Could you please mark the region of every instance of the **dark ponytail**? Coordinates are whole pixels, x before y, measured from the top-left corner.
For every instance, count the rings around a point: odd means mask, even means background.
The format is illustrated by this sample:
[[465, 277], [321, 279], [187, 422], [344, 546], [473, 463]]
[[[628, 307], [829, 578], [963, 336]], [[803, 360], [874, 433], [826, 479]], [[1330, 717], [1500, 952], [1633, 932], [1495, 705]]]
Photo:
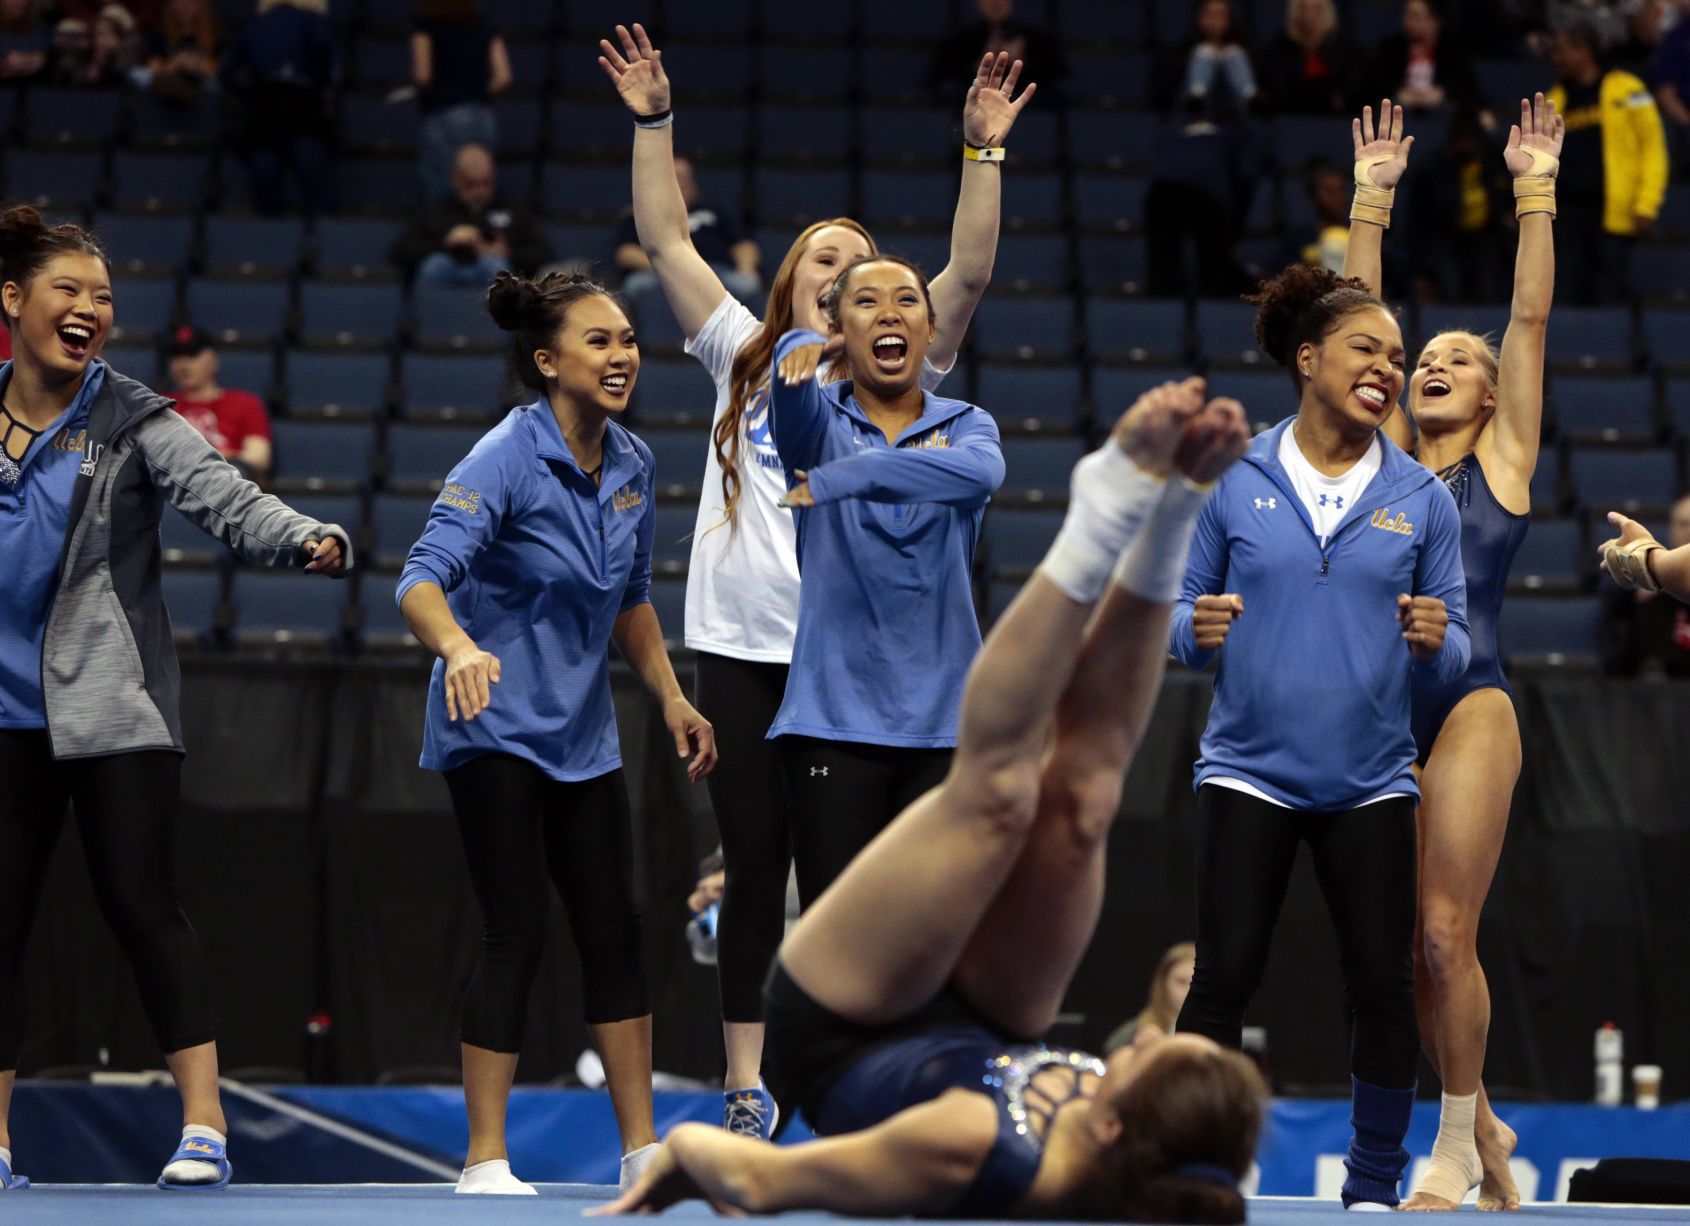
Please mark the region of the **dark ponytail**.
[[1259, 307], [1253, 328], [1261, 350], [1289, 370], [1296, 392], [1300, 397], [1303, 381], [1296, 360], [1298, 350], [1304, 343], [1319, 344], [1334, 330], [1341, 318], [1364, 308], [1390, 309], [1357, 278], [1345, 278], [1322, 267], [1292, 264], [1275, 277], [1261, 282], [1258, 291], [1243, 299]]
[[71, 253], [91, 255], [101, 260], [110, 272], [109, 259], [92, 234], [81, 226], [70, 224], [48, 226], [36, 208], [21, 204], [9, 207], [0, 213], [0, 283], [13, 282], [24, 288], [57, 255]]
[[518, 378], [533, 391], [544, 392], [547, 386], [533, 358], [535, 351], [551, 347], [558, 332], [564, 325], [570, 307], [579, 300], [595, 295], [607, 297], [620, 306], [620, 301], [602, 285], [579, 273], [550, 273], [536, 280], [507, 272], [499, 272], [487, 292], [487, 310], [499, 329], [513, 333], [511, 360]]

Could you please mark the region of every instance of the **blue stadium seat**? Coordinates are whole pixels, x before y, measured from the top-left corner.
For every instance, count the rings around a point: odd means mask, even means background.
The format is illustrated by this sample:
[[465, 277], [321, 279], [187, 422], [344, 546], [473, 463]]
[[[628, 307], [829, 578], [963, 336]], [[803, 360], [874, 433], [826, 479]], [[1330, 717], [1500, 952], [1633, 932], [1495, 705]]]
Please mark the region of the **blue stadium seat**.
[[158, 383], [159, 367], [158, 352], [155, 346], [148, 344], [121, 344], [108, 341], [101, 350], [100, 356], [113, 369], [150, 387], [155, 387]]
[[227, 343], [269, 343], [283, 332], [289, 304], [289, 286], [263, 281], [195, 281], [188, 283], [186, 299], [187, 316], [197, 325], [220, 337]]
[[649, 429], [640, 431], [639, 436], [653, 454], [657, 487], [661, 491], [697, 491], [702, 483], [708, 454], [712, 444], [709, 432], [702, 429], [680, 430]]
[[645, 353], [667, 349], [679, 350], [685, 338], [680, 326], [660, 289], [653, 287], [644, 292], [630, 296], [629, 301], [640, 345]]
[[274, 458], [274, 484], [278, 490], [324, 493], [357, 491], [369, 486], [375, 445], [375, 431], [369, 424], [296, 421], [281, 419], [272, 423]]
[[1016, 122], [1014, 139], [1018, 142], [1025, 139], [1025, 148], [1018, 146], [1017, 165], [1024, 167], [1033, 167], [1043, 170], [1055, 168], [1059, 164], [1062, 141], [1062, 121], [1056, 108], [1039, 108], [1035, 106], [1026, 110]]
[[175, 280], [124, 277], [114, 287], [114, 323], [110, 340], [121, 343], [129, 343], [165, 335], [170, 331], [176, 313], [177, 299], [177, 284]]
[[1690, 304], [1690, 246], [1672, 245], [1661, 243], [1644, 243], [1632, 249], [1630, 264], [1630, 281], [1632, 292], [1645, 300], [1682, 306]]
[[1631, 368], [1633, 356], [1633, 328], [1630, 310], [1624, 307], [1583, 307], [1569, 306], [1556, 309], [1550, 317], [1547, 347], [1548, 360], [1552, 366], [1564, 368]]
[[1654, 410], [1655, 390], [1653, 379], [1647, 376], [1558, 375], [1549, 386], [1557, 429], [1574, 439], [1609, 442], [1648, 442], [1657, 434]]
[[395, 270], [388, 257], [389, 249], [404, 226], [399, 221], [353, 218], [324, 218], [317, 220], [313, 241], [313, 263], [317, 272], [330, 277], [385, 280], [395, 276]]
[[1518, 591], [1573, 592], [1581, 587], [1588, 572], [1587, 551], [1581, 523], [1577, 519], [1551, 520], [1534, 518], [1516, 556], [1509, 578], [1509, 589]]
[[[542, 191], [546, 210], [550, 215], [604, 222], [612, 221], [631, 206], [631, 177], [627, 165], [607, 166], [572, 164], [553, 161], [545, 165], [542, 176]], [[626, 111], [620, 123], [626, 126]]]
[[1010, 288], [1020, 291], [1062, 289], [1068, 284], [1068, 239], [1060, 234], [1045, 235], [1011, 234], [1001, 236], [993, 271], [993, 284], [1001, 288]]
[[383, 346], [395, 338], [402, 309], [402, 295], [399, 285], [392, 283], [325, 283], [308, 281], [301, 284], [298, 311], [300, 337], [309, 344]]
[[[854, 69], [852, 53], [845, 42], [835, 45], [796, 45], [765, 42], [762, 46], [756, 63], [764, 98], [808, 100], [830, 100], [847, 98], [853, 87]], [[804, 14], [814, 13], [816, 8], [806, 8]]]
[[1497, 59], [1479, 58], [1474, 64], [1480, 95], [1494, 107], [1500, 116], [1518, 117], [1519, 100], [1532, 97], [1537, 90], [1547, 91], [1554, 83], [1554, 72], [1547, 63], [1533, 58], [1519, 59]]
[[1312, 160], [1321, 159], [1345, 166], [1352, 161], [1352, 144], [1348, 125], [1340, 122], [1335, 124], [1330, 116], [1307, 116], [1281, 115], [1274, 120], [1272, 142], [1280, 167], [1291, 170], [1299, 170]]
[[712, 416], [716, 394], [714, 382], [700, 363], [689, 357], [678, 359], [645, 358], [641, 363], [634, 390], [634, 405], [640, 417], [688, 415], [700, 423], [708, 423]]
[[[928, 232], [924, 233], [901, 233], [877, 235], [878, 250], [913, 261], [931, 280], [942, 272], [949, 262], [951, 240], [948, 232]], [[1001, 244], [1009, 235], [1000, 240], [1000, 256], [1002, 248]], [[994, 278], [998, 275], [995, 269]]]
[[[675, 138], [678, 151], [684, 155], [709, 162], [733, 162], [737, 179], [738, 164], [745, 156], [749, 133], [748, 122], [749, 108], [742, 105], [730, 106], [699, 104], [688, 108], [688, 121], [683, 131], [677, 132]], [[724, 198], [707, 190], [707, 195], [719, 204], [724, 203]], [[735, 207], [742, 192], [736, 190], [734, 196]]]
[[649, 600], [657, 617], [666, 642], [673, 647], [679, 647], [684, 637], [686, 584], [683, 579], [654, 576], [649, 591]]
[[394, 598], [396, 587], [390, 575], [378, 577], [367, 573], [363, 578], [359, 592], [359, 639], [364, 650], [381, 652], [402, 651], [421, 653], [425, 650], [411, 632]]
[[932, 55], [931, 49], [920, 45], [873, 44], [862, 47], [860, 65], [860, 80], [865, 96], [874, 102], [885, 103], [899, 101], [922, 103], [929, 101], [926, 88], [926, 78]]
[[131, 99], [130, 143], [138, 149], [208, 149], [216, 139], [220, 122], [219, 97], [208, 92], [191, 102], [170, 101], [152, 93], [135, 94]]
[[842, 105], [804, 105], [765, 103], [756, 111], [755, 134], [759, 159], [814, 160], [836, 163], [847, 158], [852, 142], [852, 120], [850, 111]]
[[1066, 86], [1074, 96], [1090, 103], [1121, 107], [1143, 108], [1149, 101], [1148, 89], [1151, 73], [1147, 56], [1140, 53], [1116, 51], [1090, 51], [1077, 49], [1068, 54], [1069, 78]]
[[762, 27], [766, 37], [781, 38], [838, 41], [848, 40], [853, 34], [853, 13], [848, 5], [820, 5], [812, 6], [794, 5], [788, 0], [759, 0]]
[[1668, 507], [1681, 489], [1676, 455], [1668, 449], [1623, 449], [1599, 447], [1574, 447], [1568, 453], [1568, 473], [1579, 504], [1599, 512], [1617, 510], [1632, 514]]
[[383, 95], [372, 96], [349, 94], [342, 99], [337, 134], [342, 149], [389, 155], [413, 155], [418, 147], [420, 123], [419, 113], [414, 100], [393, 101]]
[[[1140, 42], [1151, 36], [1150, 11], [1153, 5], [1145, 0], [1063, 0], [1061, 11], [1064, 32], [1070, 37], [1102, 40]], [[1182, 40], [1189, 31], [1189, 14], [1184, 5], [1176, 4], [1171, 7], [1175, 13], [1185, 13], [1176, 39]]]
[[840, 209], [849, 198], [850, 172], [826, 168], [798, 169], [758, 168], [753, 198], [760, 226], [804, 226], [821, 219], [839, 215]]
[[350, 71], [354, 81], [360, 88], [389, 89], [409, 85], [411, 78], [411, 55], [409, 39], [372, 36], [364, 36], [355, 41], [350, 58]]
[[1011, 575], [1024, 577], [1040, 564], [1061, 526], [1063, 515], [1059, 509], [994, 506], [988, 511], [984, 528], [986, 547], [992, 574], [996, 576]]
[[1600, 656], [1602, 610], [1599, 598], [1593, 596], [1551, 597], [1517, 596], [1503, 603], [1498, 633], [1499, 647], [1506, 661], [1513, 665], [1592, 665]]
[[1006, 437], [1001, 441], [1006, 470], [1002, 489], [1011, 492], [1036, 491], [1047, 496], [1066, 496], [1073, 467], [1084, 452], [1083, 444], [1078, 439], [1041, 437]]
[[614, 260], [615, 234], [605, 226], [547, 222], [543, 227], [548, 242], [560, 261], [585, 261], [594, 267], [601, 278], [614, 276]]
[[949, 167], [950, 158], [960, 134], [960, 119], [957, 112], [951, 108], [905, 106], [895, 107], [870, 105], [860, 112], [860, 131], [864, 155], [869, 164], [900, 165], [930, 163]]
[[693, 532], [696, 526], [697, 506], [690, 502], [659, 502], [655, 509], [655, 527], [652, 558], [653, 567], [671, 573], [683, 573], [691, 556]]
[[412, 353], [402, 356], [400, 373], [402, 389], [399, 400], [400, 415], [406, 418], [462, 418], [485, 421], [497, 415], [511, 402], [507, 397], [507, 361], [501, 355], [437, 354]]
[[294, 351], [288, 355], [285, 370], [285, 400], [290, 413], [308, 412], [313, 416], [380, 416], [387, 403], [391, 373], [390, 359], [385, 353], [357, 353]]
[[160, 542], [166, 566], [209, 566], [215, 564], [226, 548], [175, 508], [167, 504], [161, 512], [160, 527]]
[[371, 567], [388, 570], [401, 569], [411, 548], [422, 534], [435, 500], [434, 495], [404, 495], [383, 493], [372, 501], [369, 543]]
[[465, 289], [418, 286], [413, 293], [413, 311], [415, 340], [421, 346], [443, 349], [481, 350], [504, 347], [508, 338], [496, 326], [488, 314], [486, 292], [481, 289]]
[[[94, 230], [116, 270], [126, 274], [155, 273], [174, 275], [186, 266], [193, 242], [194, 222], [191, 217], [143, 214], [100, 214], [94, 219]], [[116, 285], [116, 293], [121, 297], [128, 281], [126, 276]]]
[[1147, 260], [1143, 236], [1109, 235], [1083, 235], [1079, 241], [1079, 267], [1084, 286], [1088, 292], [1137, 293], [1143, 289], [1147, 276]]
[[1086, 302], [1086, 331], [1089, 349], [1093, 355], [1138, 362], [1177, 363], [1183, 359], [1187, 350], [1187, 327], [1184, 301], [1094, 299]]
[[628, 126], [628, 111], [612, 96], [610, 101], [601, 96], [557, 99], [552, 102], [548, 116], [548, 131], [552, 156], [561, 160], [561, 167], [572, 173], [585, 171], [580, 162], [584, 160], [607, 160], [619, 152], [622, 165], [618, 167], [623, 205], [631, 194], [631, 178], [627, 163], [628, 150], [625, 130], [618, 138], [616, 126]]
[[1005, 227], [1026, 226], [1054, 229], [1062, 224], [1064, 212], [1061, 176], [1053, 173], [1024, 172], [1004, 179], [1001, 209]]
[[1690, 311], [1665, 309], [1646, 309], [1642, 316], [1643, 343], [1651, 361], [1662, 369], [1671, 372], [1690, 371], [1690, 345], [1686, 345], [1686, 338], [1690, 336]]
[[128, 210], [191, 212], [198, 209], [204, 201], [206, 177], [209, 165], [205, 155], [193, 153], [162, 153], [118, 152], [113, 159], [111, 197], [117, 207]]
[[1071, 364], [1053, 367], [1038, 365], [1007, 365], [984, 363], [977, 369], [974, 400], [1004, 426], [1026, 420], [1058, 425], [1078, 425], [1084, 408], [1079, 368]]
[[48, 152], [24, 149], [12, 149], [5, 154], [6, 194], [13, 199], [55, 209], [81, 209], [92, 203], [100, 190], [104, 168], [102, 154], [87, 152]]
[[[163, 570], [161, 583], [164, 599], [174, 638], [178, 646], [208, 646], [219, 625], [223, 601], [221, 572], [213, 569], [195, 569], [167, 565]], [[181, 519], [180, 515], [172, 509], [165, 514]]]
[[437, 492], [448, 473], [460, 463], [485, 433], [484, 426], [424, 425], [394, 423], [388, 431], [388, 463], [386, 489], [395, 492]]
[[[416, 210], [419, 191], [415, 159], [399, 157], [344, 157], [337, 160], [332, 171], [338, 211], [342, 214], [378, 214], [404, 216]], [[515, 182], [506, 184], [507, 190], [517, 190]]]
[[956, 208], [957, 184], [955, 174], [945, 171], [871, 169], [864, 172], [862, 181], [863, 213], [872, 225], [915, 226], [941, 227], [947, 225]]
[[1270, 370], [1221, 370], [1210, 373], [1207, 378], [1207, 394], [1212, 397], [1228, 397], [1238, 400], [1245, 409], [1247, 420], [1259, 424], [1271, 424], [1296, 412], [1297, 402], [1288, 375], [1275, 364]]
[[[275, 382], [275, 355], [271, 349], [249, 350], [232, 349], [219, 351], [217, 381], [220, 386], [251, 392], [263, 400], [268, 398]], [[165, 360], [166, 373], [168, 373], [169, 360], [168, 355]]]
[[1271, 360], [1262, 355], [1254, 334], [1254, 323], [1258, 309], [1251, 304], [1235, 301], [1204, 300], [1197, 303], [1195, 321], [1195, 334], [1200, 354], [1210, 361], [1221, 365], [1248, 366]]
[[1068, 119], [1069, 147], [1072, 160], [1080, 166], [1103, 167], [1115, 170], [1126, 168], [1142, 169], [1148, 165], [1159, 124], [1154, 114], [1147, 112], [1079, 110], [1070, 113]]
[[124, 95], [116, 90], [88, 90], [37, 86], [28, 92], [24, 137], [26, 144], [37, 147], [101, 147], [115, 136], [122, 114]]
[[1562, 448], [1556, 441], [1541, 445], [1539, 459], [1530, 481], [1530, 495], [1533, 513], [1537, 515], [1554, 515], [1564, 510], [1567, 502], [1563, 468]]
[[[736, 41], [748, 38], [755, 20], [755, 0], [720, 0], [707, 6], [670, 5], [665, 15], [670, 28], [676, 37], [714, 39]], [[623, 6], [614, 20], [625, 22]], [[681, 52], [675, 54], [677, 64], [682, 63]]]
[[235, 573], [232, 588], [234, 638], [242, 645], [269, 645], [329, 648], [337, 645], [343, 636], [343, 617], [348, 601], [348, 585], [319, 577], [281, 571], [243, 569]]
[[1080, 226], [1085, 229], [1123, 231], [1142, 225], [1148, 181], [1144, 177], [1116, 174], [1082, 174], [1074, 176], [1075, 217]]
[[987, 355], [1026, 358], [1046, 356], [1059, 357], [1069, 354], [1075, 346], [1076, 323], [1071, 300], [1065, 297], [1038, 298], [988, 296], [979, 303], [970, 329], [976, 348]]
[[355, 550], [361, 548], [363, 539], [364, 517], [362, 497], [355, 495], [341, 495], [309, 493], [290, 497], [289, 504], [298, 513], [325, 526], [337, 526], [350, 534]]
[[1664, 393], [1667, 418], [1678, 439], [1690, 438], [1690, 376], [1679, 375], [1666, 378]]
[[1182, 380], [1190, 375], [1192, 371], [1179, 367], [1156, 367], [1152, 366], [1110, 367], [1093, 367], [1091, 378], [1092, 389], [1091, 396], [1097, 427], [1100, 431], [1114, 423], [1143, 393], [1166, 382]]
[[[1424, 305], [1419, 308], [1417, 333], [1421, 345], [1436, 335], [1446, 331], [1465, 331], [1483, 335], [1489, 334], [1495, 343], [1500, 344], [1509, 323], [1510, 311], [1506, 305]], [[1557, 312], [1551, 319], [1550, 345], [1553, 350], [1559, 326], [1561, 313]]]
[[291, 272], [299, 265], [304, 246], [304, 227], [301, 219], [221, 215], [206, 218], [204, 241], [204, 261], [206, 269], [220, 276], [254, 276], [268, 278]]
[[[510, 160], [530, 161], [538, 159], [546, 138], [544, 113], [539, 103], [531, 99], [516, 97], [500, 97], [494, 101], [496, 128], [495, 152], [501, 157]], [[513, 74], [517, 80], [538, 83], [539, 76], [526, 76], [517, 67], [514, 56], [517, 48], [513, 46]], [[544, 46], [537, 49], [544, 55]]]

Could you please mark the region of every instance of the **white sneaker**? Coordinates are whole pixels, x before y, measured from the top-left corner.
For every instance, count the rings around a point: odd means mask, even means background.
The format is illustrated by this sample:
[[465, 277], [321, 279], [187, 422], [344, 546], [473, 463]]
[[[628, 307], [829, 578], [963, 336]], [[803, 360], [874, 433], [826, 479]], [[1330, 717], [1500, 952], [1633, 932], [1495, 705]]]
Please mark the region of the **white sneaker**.
[[626, 1191], [636, 1183], [645, 1169], [656, 1156], [662, 1146], [655, 1142], [625, 1154], [621, 1159], [619, 1181], [619, 1190]]
[[461, 1194], [538, 1195], [536, 1188], [517, 1179], [512, 1173], [507, 1159], [482, 1162], [464, 1167], [454, 1192]]

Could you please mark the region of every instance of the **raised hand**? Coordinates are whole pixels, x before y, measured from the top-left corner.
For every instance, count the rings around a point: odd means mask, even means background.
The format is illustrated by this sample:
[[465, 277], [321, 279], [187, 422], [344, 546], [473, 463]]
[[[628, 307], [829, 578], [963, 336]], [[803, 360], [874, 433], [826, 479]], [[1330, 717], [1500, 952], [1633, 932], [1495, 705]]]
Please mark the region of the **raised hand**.
[[816, 372], [824, 361], [830, 360], [844, 349], [844, 339], [842, 334], [836, 333], [824, 344], [806, 344], [793, 349], [779, 364], [777, 373], [785, 386], [798, 386], [815, 377]]
[[1607, 521], [1621, 533], [1618, 537], [1602, 542], [1598, 550], [1600, 569], [1622, 588], [1652, 592], [1660, 590], [1660, 583], [1648, 564], [1649, 554], [1663, 548], [1648, 529], [1636, 521], [1616, 512], [1609, 512]]
[[1404, 135], [1405, 129], [1402, 106], [1392, 106], [1389, 98], [1381, 100], [1377, 126], [1371, 106], [1364, 107], [1361, 117], [1352, 121], [1352, 141], [1358, 172], [1364, 174], [1372, 185], [1381, 189], [1394, 189], [1406, 171], [1409, 156], [1415, 137]]
[[635, 115], [653, 115], [670, 109], [670, 84], [661, 63], [661, 52], [654, 48], [643, 26], [635, 22], [631, 31], [621, 24], [614, 28], [622, 47], [620, 52], [607, 40], [601, 40], [599, 64], [615, 85], [620, 97]]
[[1522, 99], [1520, 122], [1511, 127], [1504, 155], [1506, 167], [1513, 177], [1536, 176], [1554, 177], [1558, 174], [1559, 162], [1565, 135], [1565, 117], [1557, 113], [1553, 100], [1538, 92], [1533, 99]]
[[1037, 90], [1036, 83], [1028, 83], [1018, 99], [1013, 97], [1024, 63], [1018, 59], [1012, 61], [1008, 52], [986, 53], [966, 97], [963, 118], [964, 139], [971, 145], [983, 147], [1001, 146], [1022, 110]]
[[1247, 449], [1251, 437], [1248, 422], [1242, 405], [1234, 399], [1221, 397], [1211, 400], [1188, 425], [1176, 449], [1175, 466], [1190, 480], [1200, 485], [1207, 485], [1217, 480]]

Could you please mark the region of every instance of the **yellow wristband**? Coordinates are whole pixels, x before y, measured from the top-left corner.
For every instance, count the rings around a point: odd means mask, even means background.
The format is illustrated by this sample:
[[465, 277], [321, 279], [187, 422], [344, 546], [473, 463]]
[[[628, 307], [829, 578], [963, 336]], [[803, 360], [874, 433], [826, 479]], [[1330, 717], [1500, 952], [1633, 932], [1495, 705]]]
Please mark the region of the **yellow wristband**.
[[1004, 147], [977, 147], [965, 145], [963, 151], [964, 158], [968, 160], [987, 162], [1004, 162], [1006, 151]]
[[1553, 219], [1556, 215], [1555, 178], [1548, 176], [1523, 176], [1513, 180], [1513, 190], [1516, 200], [1516, 216], [1521, 217], [1534, 213], [1548, 213]]

